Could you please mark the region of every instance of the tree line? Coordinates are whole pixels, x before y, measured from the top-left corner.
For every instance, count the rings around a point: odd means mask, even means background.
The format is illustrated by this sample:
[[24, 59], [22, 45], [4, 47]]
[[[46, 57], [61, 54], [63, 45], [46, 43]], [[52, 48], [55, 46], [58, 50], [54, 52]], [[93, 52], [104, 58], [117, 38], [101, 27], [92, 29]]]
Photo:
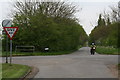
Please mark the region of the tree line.
[[91, 32], [91, 34], [89, 36], [89, 43], [94, 42], [97, 44], [95, 45], [106, 46], [111, 46], [116, 48], [120, 47], [120, 44], [118, 42], [120, 35], [119, 36], [120, 32], [119, 30], [120, 24], [119, 19], [120, 17], [119, 12], [119, 8], [111, 7], [112, 13], [110, 14], [102, 14], [104, 15], [100, 14], [98, 20], [98, 25], [96, 26], [95, 27]]
[[[77, 12], [76, 7], [64, 2], [41, 2], [33, 1], [33, 2], [25, 0], [26, 1], [20, 2], [17, 1], [14, 6], [17, 9], [14, 11], [13, 18], [13, 26], [18, 26], [19, 28], [19, 29], [13, 40], [13, 48], [16, 48], [14, 47], [19, 45], [27, 46], [31, 45], [35, 46], [37, 52], [38, 51], [44, 51], [44, 48], [47, 47], [51, 50], [49, 51], [65, 51], [76, 50], [80, 45], [84, 45], [88, 38], [86, 33], [75, 17], [74, 14]], [[3, 48], [5, 51], [5, 47], [6, 38], [4, 38], [3, 41]]]

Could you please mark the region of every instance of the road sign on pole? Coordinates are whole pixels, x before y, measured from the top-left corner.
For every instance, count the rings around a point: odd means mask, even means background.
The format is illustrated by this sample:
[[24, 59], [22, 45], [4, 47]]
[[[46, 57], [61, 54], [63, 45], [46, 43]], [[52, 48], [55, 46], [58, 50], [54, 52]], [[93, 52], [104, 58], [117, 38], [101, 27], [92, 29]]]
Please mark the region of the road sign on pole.
[[[12, 20], [8, 19], [6, 19], [2, 21], [2, 27], [11, 27], [12, 24]], [[8, 63], [8, 53], [7, 55], [8, 51], [8, 36], [6, 36], [6, 63]], [[2, 34], [4, 34], [5, 30], [4, 32], [4, 29]]]
[[7, 20], [3, 20], [2, 23], [2, 27], [11, 27], [12, 23], [12, 20], [6, 19]]
[[10, 39], [10, 66], [12, 62], [12, 39], [17, 31], [18, 29], [18, 27], [4, 27], [4, 29], [6, 33]]
[[18, 27], [4, 27], [4, 29], [10, 39], [11, 41], [17, 31], [18, 29]]

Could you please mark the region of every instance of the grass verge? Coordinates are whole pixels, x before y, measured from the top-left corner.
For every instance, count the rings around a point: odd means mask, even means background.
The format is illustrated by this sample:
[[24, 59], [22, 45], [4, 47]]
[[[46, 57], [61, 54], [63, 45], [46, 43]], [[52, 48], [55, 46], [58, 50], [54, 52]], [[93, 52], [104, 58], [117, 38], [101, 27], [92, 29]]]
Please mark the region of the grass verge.
[[[69, 54], [75, 51], [76, 50], [71, 50], [73, 51], [68, 51], [54, 52], [32, 52], [34, 53], [30, 52], [13, 52], [12, 55], [15, 56], [41, 56], [54, 55], [58, 55]], [[1, 56], [4, 56], [2, 57], [6, 56], [6, 52], [3, 52], [2, 55], [0, 55]], [[9, 54], [9, 53], [8, 52], [8, 54]]]
[[6, 63], [2, 64], [2, 80], [14, 80], [12, 79], [16, 80], [14, 79], [18, 80], [18, 78], [20, 78], [24, 76], [30, 69], [31, 68], [25, 65], [14, 64], [13, 63], [11, 67], [10, 64], [4, 64]]
[[97, 53], [102, 54], [117, 55], [120, 55], [120, 49], [108, 47], [105, 47], [97, 46], [96, 51]]

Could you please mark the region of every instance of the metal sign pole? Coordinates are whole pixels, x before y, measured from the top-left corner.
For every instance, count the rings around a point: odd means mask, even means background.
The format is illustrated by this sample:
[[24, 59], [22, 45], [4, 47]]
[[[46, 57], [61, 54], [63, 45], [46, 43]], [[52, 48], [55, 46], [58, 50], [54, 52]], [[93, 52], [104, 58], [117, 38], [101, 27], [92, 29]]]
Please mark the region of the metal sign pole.
[[12, 39], [16, 32], [17, 32], [18, 28], [19, 27], [4, 27], [4, 29], [6, 33], [10, 39], [10, 65], [12, 65]]
[[[11, 27], [12, 23], [12, 20], [8, 19], [6, 19], [2, 21], [2, 27]], [[6, 63], [8, 63], [8, 35], [6, 38]]]
[[10, 65], [12, 65], [12, 40], [10, 40]]
[[8, 36], [6, 36], [6, 63], [8, 63]]

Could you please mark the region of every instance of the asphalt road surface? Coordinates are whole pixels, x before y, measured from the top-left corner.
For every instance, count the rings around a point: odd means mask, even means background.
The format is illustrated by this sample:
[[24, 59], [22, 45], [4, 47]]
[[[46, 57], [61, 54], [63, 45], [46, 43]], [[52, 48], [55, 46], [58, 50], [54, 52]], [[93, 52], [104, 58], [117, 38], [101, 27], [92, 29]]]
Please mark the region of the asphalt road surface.
[[[116, 78], [116, 76], [114, 76], [107, 66], [110, 65], [114, 65], [118, 64], [118, 56], [116, 55], [100, 55], [96, 53], [94, 54], [96, 55], [90, 55], [90, 48], [88, 47], [84, 47], [71, 54], [66, 55], [50, 56], [31, 56], [17, 57], [13, 57], [13, 63], [20, 64], [28, 65], [30, 66], [34, 66], [40, 69], [39, 70], [38, 74], [34, 77], [37, 78]], [[3, 61], [3, 63], [5, 59], [4, 57]]]

